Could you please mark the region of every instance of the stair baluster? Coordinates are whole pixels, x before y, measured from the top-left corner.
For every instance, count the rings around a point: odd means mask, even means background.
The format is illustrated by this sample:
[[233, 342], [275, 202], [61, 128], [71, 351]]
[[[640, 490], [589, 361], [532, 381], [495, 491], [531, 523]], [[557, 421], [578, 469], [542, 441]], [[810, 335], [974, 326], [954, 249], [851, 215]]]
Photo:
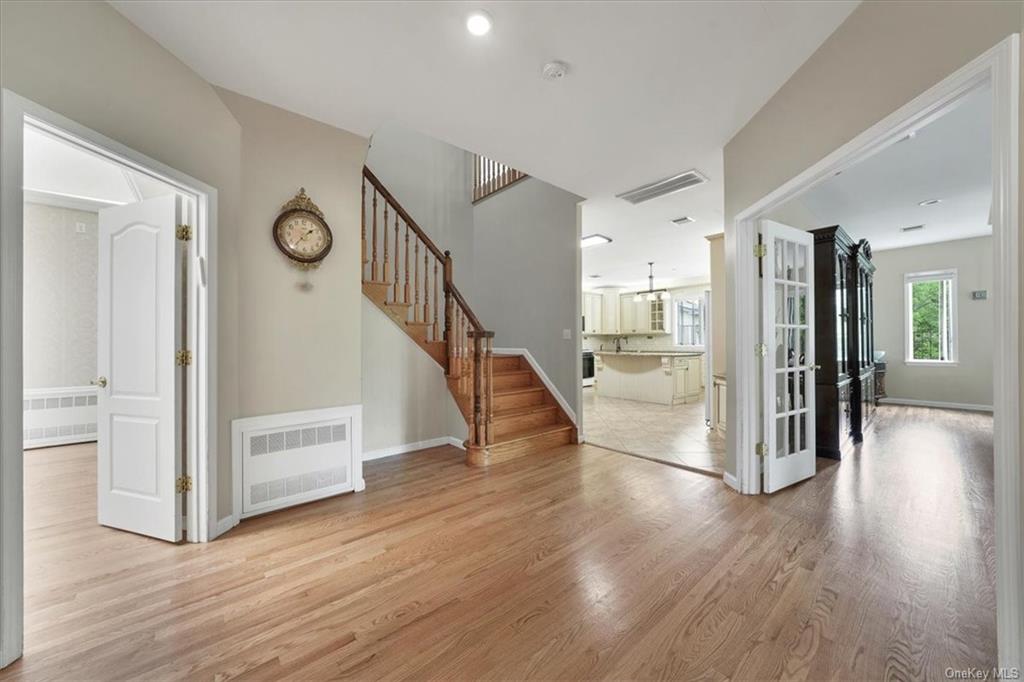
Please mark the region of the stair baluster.
[[433, 315], [432, 337], [434, 341], [441, 340], [439, 327], [438, 310], [438, 274], [439, 262], [435, 259], [434, 264], [433, 289], [434, 296], [433, 299]]
[[375, 282], [380, 281], [379, 273], [378, 252], [378, 238], [377, 215], [377, 204], [378, 206], [377, 190], [375, 186], [373, 195], [372, 204], [373, 215], [372, 216], [372, 254], [371, 279]]
[[387, 238], [388, 214], [388, 207], [389, 203], [385, 198], [383, 210], [383, 228], [382, 230], [384, 251], [383, 254], [383, 281], [390, 282], [389, 241]]
[[414, 240], [414, 288], [415, 296], [413, 314], [413, 321], [419, 321], [420, 284], [419, 269], [419, 240], [418, 238]]
[[362, 184], [361, 191], [361, 262], [364, 266], [368, 262], [367, 251], [367, 246], [366, 217], [365, 213], [366, 203], [366, 180], [364, 176]]
[[397, 209], [395, 212], [394, 245], [394, 256], [395, 260], [394, 277], [394, 289], [393, 300], [397, 303], [400, 299], [399, 276], [400, 263], [399, 262], [399, 217]]

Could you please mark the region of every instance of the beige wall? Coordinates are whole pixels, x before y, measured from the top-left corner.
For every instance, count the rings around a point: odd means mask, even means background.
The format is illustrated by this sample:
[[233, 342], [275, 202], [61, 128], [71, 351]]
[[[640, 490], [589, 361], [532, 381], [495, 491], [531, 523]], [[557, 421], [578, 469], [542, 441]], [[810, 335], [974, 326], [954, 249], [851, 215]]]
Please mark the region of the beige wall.
[[[239, 416], [251, 416], [359, 403], [361, 398], [361, 294], [360, 267], [361, 240], [359, 207], [361, 174], [368, 143], [367, 139], [225, 90], [216, 90], [242, 127], [242, 206], [235, 250], [239, 260]], [[308, 274], [294, 267], [274, 245], [270, 230], [283, 204], [294, 196], [301, 185], [324, 213], [335, 240], [331, 251], [321, 268]], [[313, 288], [305, 292], [298, 285], [308, 278]]]
[[[240, 127], [212, 87], [104, 2], [6, 2], [0, 3], [0, 85], [169, 166], [205, 182], [218, 190], [218, 259], [215, 265], [218, 288], [218, 352], [217, 403], [219, 414], [217, 449], [219, 517], [230, 513], [230, 420], [238, 415], [237, 318], [238, 307], [236, 234], [240, 189]], [[102, 37], [87, 40], [83, 36]]]
[[[1014, 32], [1024, 30], [1024, 2], [898, 1], [886, 2], [863, 2], [725, 147], [725, 214], [727, 230], [731, 230], [734, 216]], [[726, 470], [736, 472], [734, 430], [730, 430], [730, 444]], [[730, 394], [730, 408], [736, 398]]]
[[97, 347], [97, 318], [98, 216], [97, 212], [26, 202], [24, 206], [24, 281], [23, 336], [24, 389], [86, 386], [96, 377]]
[[[876, 269], [874, 280], [875, 348], [887, 352], [886, 390], [889, 397], [938, 402], [991, 406], [993, 399], [992, 331], [994, 325], [992, 294], [992, 237], [982, 237], [875, 252], [873, 259]], [[925, 366], [905, 364], [905, 333], [906, 329], [904, 275], [910, 273], [952, 269], [957, 269], [957, 316], [958, 364], [954, 366]], [[973, 290], [989, 291], [988, 300], [971, 300]]]

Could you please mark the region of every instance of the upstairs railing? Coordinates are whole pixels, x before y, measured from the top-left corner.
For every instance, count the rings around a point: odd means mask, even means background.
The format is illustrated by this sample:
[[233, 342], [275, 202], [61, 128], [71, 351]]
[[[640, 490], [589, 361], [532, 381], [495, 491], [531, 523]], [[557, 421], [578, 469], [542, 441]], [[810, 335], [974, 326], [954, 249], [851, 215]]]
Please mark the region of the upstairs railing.
[[[453, 281], [453, 262], [450, 252], [440, 250], [369, 168], [364, 166], [362, 189], [362, 257], [364, 281], [388, 285], [385, 303], [406, 311], [406, 324], [423, 327], [425, 341], [446, 343], [446, 375], [453, 381], [455, 393], [470, 397], [471, 415], [469, 443], [480, 448], [493, 442], [490, 425], [493, 417], [493, 333], [484, 328]], [[439, 282], [444, 296], [443, 308], [438, 295]]]
[[474, 155], [473, 202], [478, 201], [526, 177], [524, 173], [501, 163], [480, 155]]

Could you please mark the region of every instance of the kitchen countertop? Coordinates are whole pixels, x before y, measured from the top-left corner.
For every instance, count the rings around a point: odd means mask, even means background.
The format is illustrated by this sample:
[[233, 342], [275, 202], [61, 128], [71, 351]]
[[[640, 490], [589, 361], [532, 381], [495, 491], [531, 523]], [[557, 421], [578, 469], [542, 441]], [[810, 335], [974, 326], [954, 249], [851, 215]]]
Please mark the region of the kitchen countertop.
[[622, 351], [621, 352], [596, 350], [592, 352], [596, 355], [616, 356], [641, 357], [647, 356], [650, 357], [661, 357], [665, 356], [676, 357], [700, 357], [705, 352], [695, 351]]

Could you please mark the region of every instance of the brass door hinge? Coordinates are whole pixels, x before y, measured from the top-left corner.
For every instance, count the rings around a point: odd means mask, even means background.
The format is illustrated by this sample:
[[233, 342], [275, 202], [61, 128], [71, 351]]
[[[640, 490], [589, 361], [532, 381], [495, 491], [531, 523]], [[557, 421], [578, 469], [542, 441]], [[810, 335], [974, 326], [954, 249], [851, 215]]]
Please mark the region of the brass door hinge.
[[176, 493], [181, 493], [190, 492], [192, 489], [192, 480], [190, 476], [184, 475], [186, 476], [180, 476], [176, 479], [176, 483], [175, 487]]
[[755, 344], [755, 354], [762, 358], [767, 356], [768, 348], [766, 344], [762, 343]]
[[768, 448], [766, 443], [762, 442], [757, 442], [755, 449], [756, 455], [760, 457], [765, 457], [768, 453]]
[[753, 249], [755, 257], [760, 258], [764, 258], [767, 254], [767, 245], [763, 243], [759, 243], [754, 245]]
[[190, 350], [176, 350], [175, 361], [178, 366], [190, 366], [192, 363], [192, 354]]
[[193, 234], [192, 228], [187, 225], [182, 224], [177, 226], [176, 233], [176, 238], [181, 241], [191, 241]]

